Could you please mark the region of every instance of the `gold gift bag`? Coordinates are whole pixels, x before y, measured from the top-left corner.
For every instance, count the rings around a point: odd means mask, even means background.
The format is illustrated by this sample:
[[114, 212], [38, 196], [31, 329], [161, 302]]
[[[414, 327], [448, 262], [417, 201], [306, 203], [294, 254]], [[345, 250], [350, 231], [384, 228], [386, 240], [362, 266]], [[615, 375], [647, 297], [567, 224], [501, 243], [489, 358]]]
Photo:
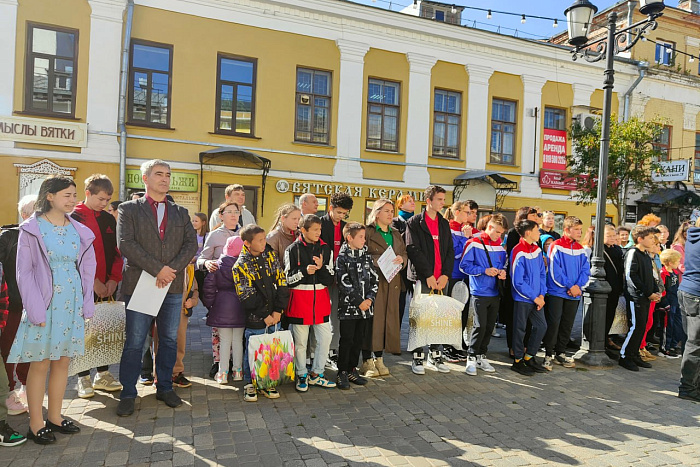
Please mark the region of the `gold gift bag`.
[[461, 314], [464, 304], [454, 298], [437, 293], [421, 294], [418, 286], [409, 307], [409, 332], [408, 347], [409, 351], [431, 344], [443, 344], [450, 345], [457, 349], [462, 349], [462, 329]]

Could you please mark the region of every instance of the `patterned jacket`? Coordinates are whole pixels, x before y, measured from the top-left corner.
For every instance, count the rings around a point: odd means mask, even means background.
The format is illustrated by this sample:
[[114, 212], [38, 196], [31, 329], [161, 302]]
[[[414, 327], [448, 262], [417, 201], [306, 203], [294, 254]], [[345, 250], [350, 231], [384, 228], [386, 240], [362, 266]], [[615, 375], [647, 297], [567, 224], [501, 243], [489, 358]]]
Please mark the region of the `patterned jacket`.
[[265, 329], [264, 319], [274, 312], [283, 313], [287, 307], [289, 299], [289, 293], [285, 273], [281, 267], [277, 256], [267, 244], [265, 251], [260, 256], [253, 256], [245, 245], [232, 270], [236, 291], [244, 312], [246, 321], [246, 328], [255, 329]]
[[366, 311], [360, 310], [359, 306], [365, 299], [375, 300], [378, 290], [379, 279], [372, 262], [372, 256], [368, 254], [366, 246], [360, 250], [353, 250], [345, 242], [341, 247], [336, 263], [336, 275], [339, 291], [338, 315], [340, 320], [349, 319], [366, 319], [373, 316], [373, 305]]

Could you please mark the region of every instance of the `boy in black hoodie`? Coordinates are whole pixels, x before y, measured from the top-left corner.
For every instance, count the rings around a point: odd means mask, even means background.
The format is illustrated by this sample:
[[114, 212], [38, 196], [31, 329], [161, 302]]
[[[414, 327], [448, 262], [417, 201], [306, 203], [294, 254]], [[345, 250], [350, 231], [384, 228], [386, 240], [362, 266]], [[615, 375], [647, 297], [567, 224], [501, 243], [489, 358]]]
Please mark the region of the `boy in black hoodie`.
[[625, 256], [625, 270], [626, 288], [625, 293], [628, 303], [628, 316], [630, 323], [630, 327], [620, 352], [619, 365], [631, 371], [639, 371], [639, 367], [651, 368], [651, 364], [641, 360], [639, 349], [645, 333], [651, 302], [659, 302], [661, 298], [656, 281], [653, 274], [653, 261], [647, 252], [654, 247], [656, 240], [655, 235], [660, 232], [655, 227], [643, 226], [637, 226], [631, 233], [632, 239], [635, 243], [635, 247], [630, 249]]

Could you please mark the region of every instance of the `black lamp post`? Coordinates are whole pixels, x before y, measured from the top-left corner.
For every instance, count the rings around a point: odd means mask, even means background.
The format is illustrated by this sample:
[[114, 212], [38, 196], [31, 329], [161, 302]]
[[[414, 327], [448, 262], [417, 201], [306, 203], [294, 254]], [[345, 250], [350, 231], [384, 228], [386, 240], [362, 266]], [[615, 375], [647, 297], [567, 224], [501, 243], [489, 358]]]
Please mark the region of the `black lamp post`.
[[607, 37], [589, 41], [587, 36], [593, 16], [597, 12], [597, 8], [587, 0], [576, 0], [565, 12], [568, 21], [569, 43], [573, 46], [572, 55], [573, 61], [582, 56], [586, 61], [594, 62], [606, 59], [604, 86], [604, 96], [598, 177], [598, 187], [594, 247], [591, 273], [592, 279], [585, 291], [590, 297], [590, 304], [584, 310], [584, 333], [589, 343], [588, 351], [580, 358], [581, 362], [592, 367], [610, 368], [614, 365], [605, 353], [606, 330], [605, 323], [607, 297], [612, 289], [605, 279], [604, 261], [604, 231], [606, 215], [611, 106], [614, 80], [614, 55], [631, 49], [648, 30], [654, 30], [657, 26], [656, 19], [663, 14], [664, 5], [663, 0], [640, 0], [640, 12], [649, 17], [618, 31], [616, 30], [617, 14], [615, 10], [610, 12], [607, 19]]

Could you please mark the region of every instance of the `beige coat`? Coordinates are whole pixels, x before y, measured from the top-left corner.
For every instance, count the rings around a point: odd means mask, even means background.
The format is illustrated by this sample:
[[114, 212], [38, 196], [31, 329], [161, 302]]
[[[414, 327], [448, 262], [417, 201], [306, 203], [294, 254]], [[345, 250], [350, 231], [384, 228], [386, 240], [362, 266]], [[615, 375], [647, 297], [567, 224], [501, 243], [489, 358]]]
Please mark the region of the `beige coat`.
[[[399, 273], [388, 283], [379, 269], [377, 263], [380, 256], [384, 253], [388, 246], [381, 234], [377, 232], [375, 224], [369, 224], [366, 231], [366, 241], [367, 247], [379, 276], [379, 288], [374, 305], [374, 313], [371, 336], [367, 336], [365, 340], [365, 350], [380, 351], [385, 351], [396, 354], [401, 353], [400, 336], [399, 305], [399, 296], [403, 282]], [[408, 260], [405, 244], [399, 232], [394, 227], [389, 227], [393, 237], [393, 248], [396, 255], [403, 257], [403, 268], [405, 268]]]

